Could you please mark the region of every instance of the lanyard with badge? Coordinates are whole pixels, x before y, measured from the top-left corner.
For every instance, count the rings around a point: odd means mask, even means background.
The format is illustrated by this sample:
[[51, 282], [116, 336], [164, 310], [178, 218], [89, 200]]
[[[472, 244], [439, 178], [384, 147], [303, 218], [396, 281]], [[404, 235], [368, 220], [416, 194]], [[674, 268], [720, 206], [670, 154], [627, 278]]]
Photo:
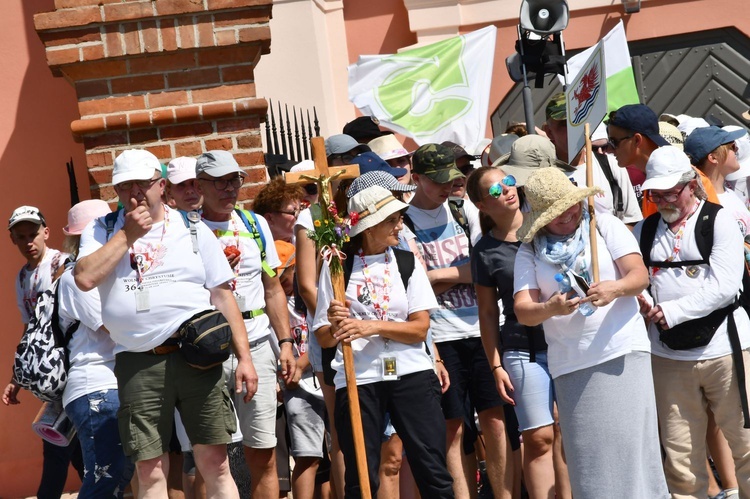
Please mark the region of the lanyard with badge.
[[[358, 252], [363, 268], [363, 274], [366, 287], [370, 295], [377, 320], [388, 321], [387, 315], [390, 304], [391, 279], [388, 252], [385, 253], [385, 269], [383, 279], [382, 297], [377, 293], [374, 285], [370, 277], [369, 269], [362, 249]], [[396, 357], [389, 350], [390, 339], [383, 338], [384, 346], [384, 351], [379, 355], [379, 359], [381, 367], [381, 377], [383, 381], [394, 381], [399, 379]]]
[[[245, 297], [237, 292], [237, 280], [240, 273], [241, 257], [233, 269], [235, 278], [230, 283], [230, 288], [240, 311], [244, 312], [246, 308], [245, 305]], [[235, 240], [235, 246], [239, 251], [240, 245], [240, 232], [239, 227], [234, 215], [230, 216], [230, 221], [232, 225], [232, 229]]]
[[[132, 246], [129, 249], [130, 258], [135, 264], [137, 286], [135, 291], [136, 307], [136, 312], [141, 312], [150, 310], [150, 301], [149, 290], [143, 286], [144, 275], [148, 269], [145, 265], [145, 256], [141, 254], [136, 254]], [[153, 251], [154, 255], [159, 254], [162, 247], [169, 220], [169, 213], [165, 205], [163, 208], [164, 214], [164, 218], [161, 236], [158, 244]]]

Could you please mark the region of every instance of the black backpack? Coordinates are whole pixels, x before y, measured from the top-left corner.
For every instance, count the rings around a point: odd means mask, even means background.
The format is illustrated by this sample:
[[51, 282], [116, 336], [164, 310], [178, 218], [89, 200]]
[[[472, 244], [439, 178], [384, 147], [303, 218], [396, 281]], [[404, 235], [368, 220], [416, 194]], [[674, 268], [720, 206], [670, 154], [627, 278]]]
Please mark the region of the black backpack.
[[[671, 348], [670, 344], [664, 340], [665, 334], [678, 342], [679, 347], [681, 340], [699, 334], [700, 330], [713, 325], [717, 328], [726, 318], [728, 322], [727, 329], [732, 351], [732, 355], [736, 370], [744, 419], [744, 428], [750, 428], [750, 410], [748, 402], [744, 364], [742, 349], [733, 312], [740, 305], [750, 314], [750, 276], [746, 265], [743, 272], [742, 289], [738, 298], [729, 306], [716, 310], [705, 317], [684, 322], [665, 331], [660, 330], [660, 339]], [[649, 268], [680, 268], [703, 264], [710, 265], [710, 256], [714, 239], [714, 223], [716, 215], [722, 206], [705, 201], [698, 215], [695, 227], [695, 241], [701, 255], [701, 260], [690, 260], [675, 262], [654, 262], [650, 256], [657, 228], [661, 215], [657, 212], [646, 218], [643, 223], [639, 244], [645, 265]], [[674, 349], [685, 349], [708, 344], [713, 334], [712, 332], [704, 344]]]
[[[394, 256], [401, 278], [405, 290], [408, 289], [409, 280], [414, 271], [416, 258], [410, 251], [392, 248]], [[331, 361], [334, 360], [337, 348], [337, 347], [322, 348], [322, 362], [324, 378], [324, 382], [330, 386], [334, 385], [335, 372], [331, 367]], [[344, 260], [344, 289], [348, 286], [354, 263], [354, 258], [350, 257]]]

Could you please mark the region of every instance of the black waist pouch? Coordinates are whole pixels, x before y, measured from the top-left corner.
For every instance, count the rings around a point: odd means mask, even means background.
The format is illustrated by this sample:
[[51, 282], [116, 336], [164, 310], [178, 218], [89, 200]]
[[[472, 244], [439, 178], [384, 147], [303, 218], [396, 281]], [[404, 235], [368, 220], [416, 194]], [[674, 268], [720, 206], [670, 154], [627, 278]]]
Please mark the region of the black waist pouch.
[[731, 313], [738, 307], [736, 301], [730, 305], [721, 309], [716, 310], [701, 318], [695, 319], [678, 324], [664, 331], [657, 323], [657, 328], [659, 332], [659, 339], [668, 347], [674, 350], [685, 350], [705, 346], [710, 342], [716, 331], [726, 318]]
[[178, 330], [181, 341], [180, 349], [188, 364], [199, 369], [207, 369], [220, 364], [229, 358], [232, 334], [231, 329], [225, 316], [219, 310], [206, 310], [196, 314], [181, 325]]

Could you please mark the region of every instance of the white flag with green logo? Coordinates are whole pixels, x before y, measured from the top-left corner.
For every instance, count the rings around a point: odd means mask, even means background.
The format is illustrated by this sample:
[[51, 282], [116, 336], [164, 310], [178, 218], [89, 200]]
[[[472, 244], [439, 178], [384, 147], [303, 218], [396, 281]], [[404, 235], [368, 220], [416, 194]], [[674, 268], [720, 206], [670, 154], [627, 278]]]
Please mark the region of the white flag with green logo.
[[415, 139], [416, 144], [437, 143], [449, 140], [472, 150], [485, 135], [497, 28], [492, 25], [474, 32], [396, 54], [361, 56], [357, 62], [349, 67], [349, 98], [363, 114], [377, 117], [383, 126]]
[[[625, 105], [641, 103], [637, 90], [624, 27], [621, 19], [612, 30], [604, 36], [602, 40], [604, 47], [606, 75], [607, 111], [613, 111]], [[567, 63], [568, 69], [568, 81], [575, 79], [582, 68], [596, 48], [598, 44], [570, 58]]]

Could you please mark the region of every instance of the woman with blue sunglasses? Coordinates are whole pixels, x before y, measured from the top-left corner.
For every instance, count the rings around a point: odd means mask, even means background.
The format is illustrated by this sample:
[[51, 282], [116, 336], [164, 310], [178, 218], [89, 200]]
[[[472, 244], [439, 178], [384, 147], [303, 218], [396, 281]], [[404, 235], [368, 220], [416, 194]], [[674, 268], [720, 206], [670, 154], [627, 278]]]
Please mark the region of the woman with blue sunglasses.
[[479, 210], [483, 237], [472, 251], [471, 268], [478, 301], [480, 326], [483, 345], [496, 382], [497, 390], [504, 400], [514, 406], [524, 444], [523, 467], [526, 486], [531, 498], [570, 497], [566, 468], [560, 452], [559, 434], [554, 423], [554, 392], [551, 378], [547, 366], [546, 345], [542, 326], [530, 327], [520, 325], [513, 311], [513, 272], [516, 254], [521, 243], [515, 235], [522, 222], [520, 207], [523, 203], [523, 193], [516, 188], [516, 178], [495, 167], [483, 167], [474, 171], [467, 180], [467, 194]]

